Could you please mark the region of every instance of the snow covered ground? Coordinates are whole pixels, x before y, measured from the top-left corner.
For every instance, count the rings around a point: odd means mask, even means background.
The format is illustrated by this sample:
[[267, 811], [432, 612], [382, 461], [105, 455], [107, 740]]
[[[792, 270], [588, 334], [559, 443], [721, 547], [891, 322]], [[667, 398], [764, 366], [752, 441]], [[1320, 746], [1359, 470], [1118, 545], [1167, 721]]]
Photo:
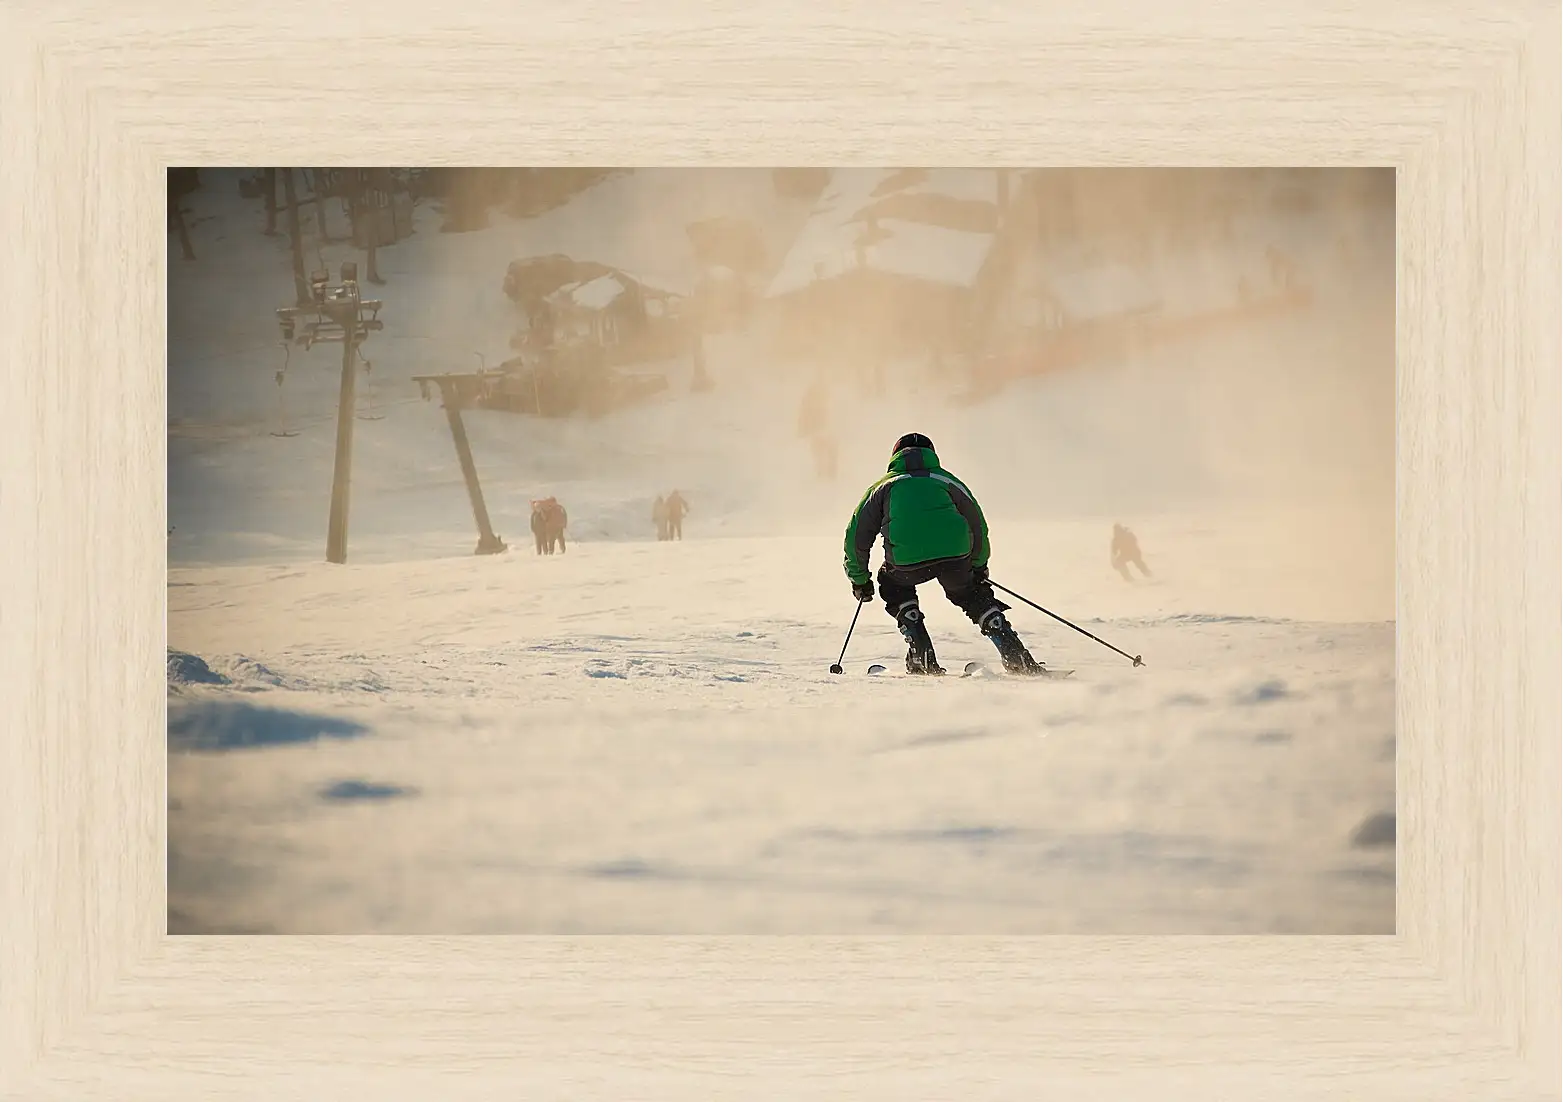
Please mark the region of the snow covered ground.
[[[388, 328], [365, 349], [382, 381], [376, 420], [357, 421], [349, 566], [323, 559], [337, 352], [309, 352], [289, 438], [271, 436], [272, 309], [290, 296], [285, 247], [258, 234], [260, 213], [209, 187], [194, 197], [197, 263], [170, 262], [169, 882], [171, 931], [478, 933], [1157, 933], [1392, 932], [1394, 917], [1393, 283], [1353, 275], [1332, 281], [1313, 312], [1127, 363], [1025, 384], [984, 405], [957, 409], [925, 384], [890, 398], [836, 392], [834, 422], [843, 427], [840, 480], [816, 480], [791, 420], [805, 382], [754, 370], [758, 351], [737, 337], [711, 341], [712, 394], [687, 395], [683, 377], [664, 401], [588, 423], [467, 415], [489, 509], [510, 553], [474, 558], [476, 534], [442, 412], [407, 382], [436, 346], [465, 371], [472, 347], [502, 350], [511, 325], [498, 285], [527, 223], [462, 235], [424, 233], [381, 254]], [[854, 608], [840, 565], [842, 527], [897, 434], [923, 430], [983, 501], [993, 527], [994, 577], [1147, 662], [1142, 670], [1024, 605], [1010, 614], [1039, 659], [1079, 671], [1069, 683], [863, 676], [872, 660], [897, 668], [904, 647], [879, 603], [863, 609], [841, 676], [829, 675]], [[637, 172], [548, 215], [547, 252], [605, 232], [627, 268], [626, 243], [591, 204], [630, 204]], [[923, 600], [945, 666], [994, 652], [934, 588]], [[525, 526], [528, 500], [555, 493], [572, 514], [568, 554], [536, 557]], [[1126, 584], [1106, 562], [1113, 520], [1137, 532], [1155, 577]], [[650, 499], [676, 486], [693, 502], [682, 543], [652, 539]], [[758, 192], [711, 187], [679, 209], [690, 218]], [[648, 194], [678, 192], [653, 173]]]

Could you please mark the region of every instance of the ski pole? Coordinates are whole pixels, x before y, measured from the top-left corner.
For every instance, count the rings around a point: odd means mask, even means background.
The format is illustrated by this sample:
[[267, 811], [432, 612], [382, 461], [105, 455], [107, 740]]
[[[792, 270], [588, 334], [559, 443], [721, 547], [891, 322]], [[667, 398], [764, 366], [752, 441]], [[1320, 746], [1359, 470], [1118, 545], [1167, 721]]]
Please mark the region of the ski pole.
[[851, 624], [843, 644], [841, 655], [837, 663], [829, 666], [829, 673], [838, 674], [844, 673], [842, 663], [849, 641], [864, 602], [859, 602], [853, 616]]
[[1049, 616], [1126, 658], [1130, 659], [1136, 668], [1144, 665], [1141, 656], [1128, 654], [1058, 615], [1039, 605], [1010, 589], [990, 580], [990, 585], [1018, 599]]

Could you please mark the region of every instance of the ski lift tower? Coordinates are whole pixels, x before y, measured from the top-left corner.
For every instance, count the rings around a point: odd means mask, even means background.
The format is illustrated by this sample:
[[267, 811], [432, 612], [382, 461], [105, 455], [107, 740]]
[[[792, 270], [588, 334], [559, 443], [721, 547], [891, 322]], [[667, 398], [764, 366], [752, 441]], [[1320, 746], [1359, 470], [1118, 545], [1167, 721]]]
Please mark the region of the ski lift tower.
[[310, 303], [276, 309], [284, 341], [300, 340], [307, 348], [318, 342], [341, 341], [344, 345], [326, 559], [329, 563], [346, 563], [354, 410], [355, 356], [358, 346], [372, 331], [384, 329], [378, 315], [382, 302], [361, 298], [355, 262], [342, 263], [339, 284], [330, 284], [329, 271], [317, 271], [310, 276]]
[[448, 373], [440, 375], [414, 376], [424, 402], [431, 398], [431, 387], [438, 388], [468, 493], [479, 536], [474, 554], [481, 555], [498, 554], [507, 550], [506, 544], [495, 533], [487, 510], [462, 415], [463, 409], [470, 409], [500, 373], [481, 370], [476, 373]]

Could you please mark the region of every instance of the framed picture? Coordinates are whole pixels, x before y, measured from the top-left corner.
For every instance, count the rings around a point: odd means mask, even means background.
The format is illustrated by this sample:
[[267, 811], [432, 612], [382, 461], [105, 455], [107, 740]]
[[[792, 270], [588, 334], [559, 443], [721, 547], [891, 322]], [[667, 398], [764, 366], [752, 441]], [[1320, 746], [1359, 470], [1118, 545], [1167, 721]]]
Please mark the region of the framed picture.
[[7, 14], [0, 205], [20, 258], [4, 269], [7, 395], [0, 432], [7, 757], [0, 771], [0, 1095], [21, 1098], [1559, 1098], [1559, 12], [1556, 4], [1169, 6], [1138, 1], [1088, 9], [861, 7], [823, 13], [610, 3], [427, 20], [396, 6], [189, 12], [169, 6]]

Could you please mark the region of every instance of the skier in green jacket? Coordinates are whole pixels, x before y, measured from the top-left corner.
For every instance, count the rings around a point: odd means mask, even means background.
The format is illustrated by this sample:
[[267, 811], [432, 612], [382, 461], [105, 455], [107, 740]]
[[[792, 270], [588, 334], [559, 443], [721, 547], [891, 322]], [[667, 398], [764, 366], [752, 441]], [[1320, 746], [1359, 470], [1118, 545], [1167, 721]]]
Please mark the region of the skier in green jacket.
[[1042, 673], [1044, 668], [1031, 656], [1003, 614], [1010, 607], [997, 599], [988, 578], [989, 542], [987, 524], [975, 497], [960, 480], [943, 469], [928, 437], [914, 432], [896, 440], [887, 474], [872, 485], [860, 501], [845, 531], [844, 567], [858, 601], [870, 602], [876, 594], [869, 570], [869, 555], [877, 537], [884, 536], [884, 561], [878, 573], [880, 595], [909, 646], [905, 667], [912, 674], [943, 674], [926, 627], [915, 587], [937, 579], [947, 596], [993, 642], [1007, 671], [1015, 673]]

